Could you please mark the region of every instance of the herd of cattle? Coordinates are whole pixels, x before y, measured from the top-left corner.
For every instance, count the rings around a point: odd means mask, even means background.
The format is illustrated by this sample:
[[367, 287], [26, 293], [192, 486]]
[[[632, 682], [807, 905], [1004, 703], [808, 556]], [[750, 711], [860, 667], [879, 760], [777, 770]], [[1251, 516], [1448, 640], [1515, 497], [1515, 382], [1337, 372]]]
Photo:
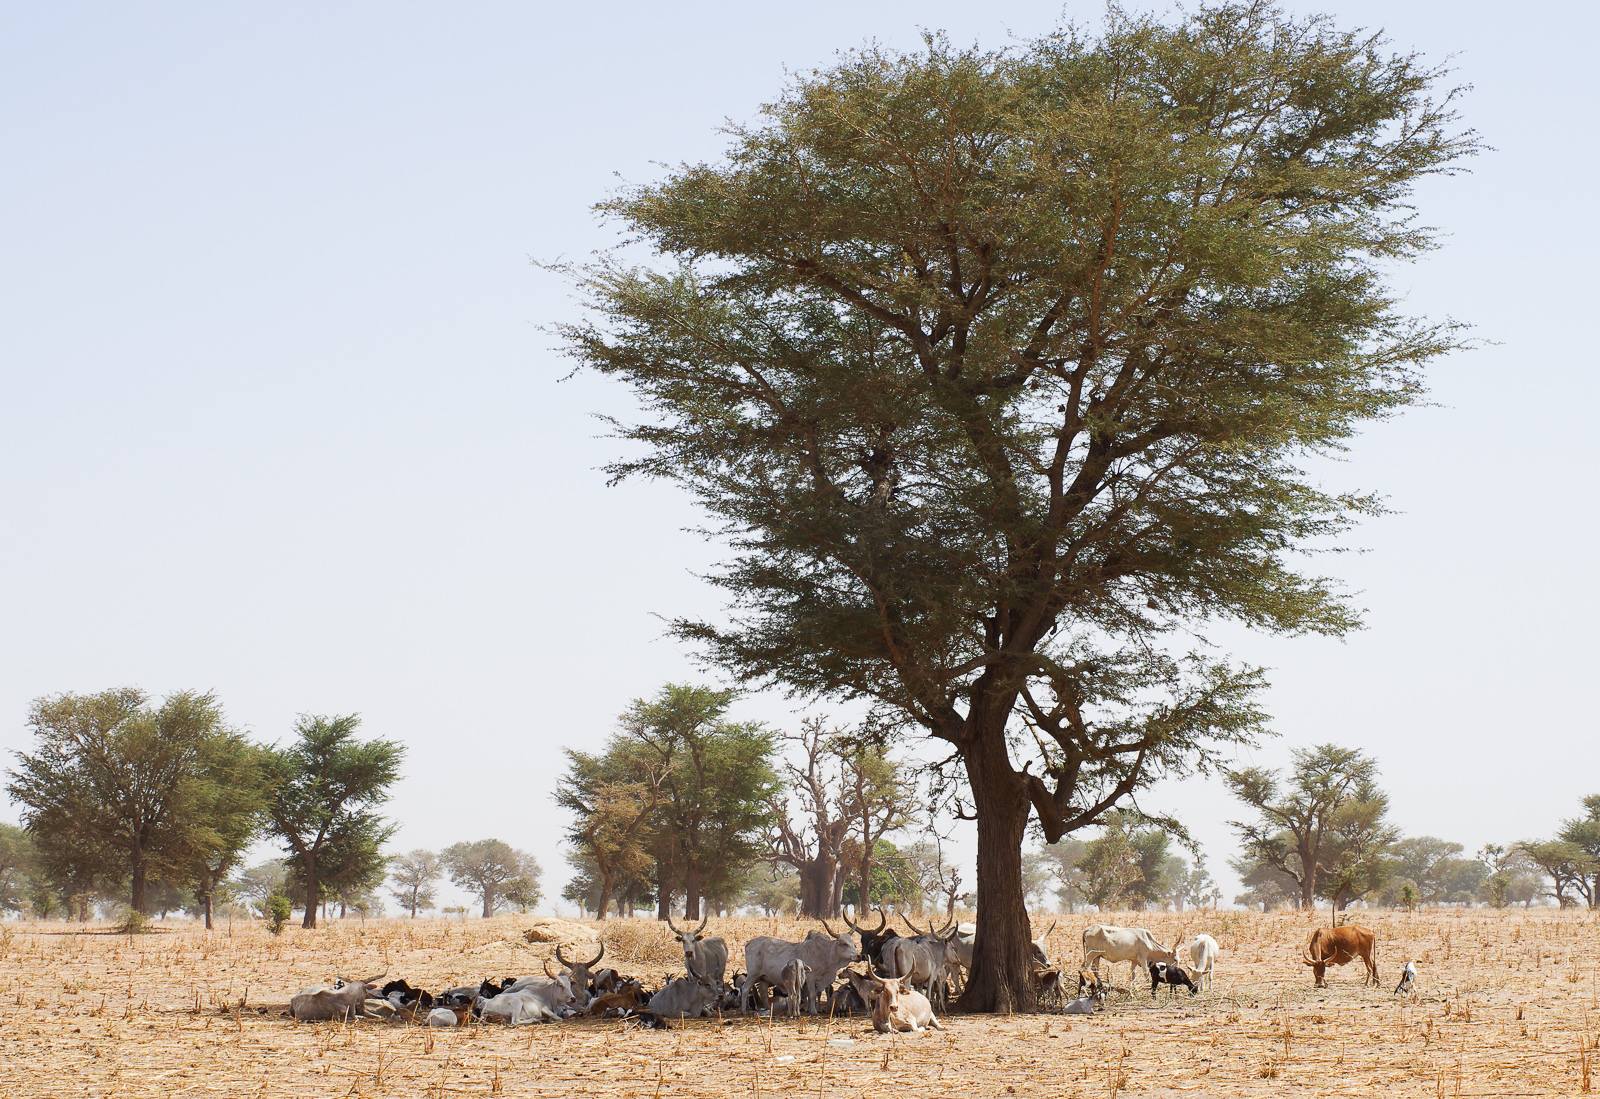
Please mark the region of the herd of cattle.
[[[750, 1012], [798, 1014], [868, 1015], [879, 1032], [942, 1029], [934, 1010], [944, 1011], [973, 965], [974, 928], [969, 923], [920, 928], [902, 915], [911, 935], [899, 935], [880, 908], [876, 928], [845, 918], [852, 933], [838, 933], [826, 922], [798, 942], [762, 935], [744, 946], [744, 970], [728, 978], [729, 950], [723, 937], [705, 935], [708, 918], [689, 931], [667, 922], [681, 943], [686, 973], [654, 989], [601, 964], [605, 948], [586, 961], [571, 960], [557, 947], [558, 973], [545, 960], [544, 975], [479, 982], [430, 993], [399, 980], [338, 981], [305, 989], [291, 999], [290, 1014], [299, 1021], [349, 1020], [358, 1017], [396, 1017], [439, 1027], [490, 1021], [516, 1025], [577, 1016], [617, 1016], [660, 1027], [668, 1020]], [[1195, 994], [1211, 987], [1219, 946], [1208, 933], [1166, 948], [1146, 929], [1097, 924], [1085, 928], [1075, 994], [1045, 946], [1054, 924], [1031, 944], [1032, 975], [1040, 1003], [1069, 1014], [1091, 1014], [1104, 1010], [1110, 988], [1099, 965], [1130, 964], [1130, 983], [1148, 973], [1153, 999], [1162, 986]], [[1355, 925], [1316, 930], [1301, 957], [1314, 971], [1317, 986], [1324, 987], [1326, 967], [1363, 959], [1367, 983], [1378, 984], [1373, 932]], [[1409, 991], [1417, 975], [1410, 962], [1397, 992]]]

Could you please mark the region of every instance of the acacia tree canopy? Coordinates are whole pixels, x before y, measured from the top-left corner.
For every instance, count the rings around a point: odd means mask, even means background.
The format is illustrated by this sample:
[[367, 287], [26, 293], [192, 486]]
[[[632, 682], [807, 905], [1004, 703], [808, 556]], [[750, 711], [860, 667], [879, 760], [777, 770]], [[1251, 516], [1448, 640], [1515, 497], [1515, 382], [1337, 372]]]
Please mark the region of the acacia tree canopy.
[[1401, 315], [1382, 273], [1432, 244], [1405, 204], [1418, 178], [1446, 171], [1475, 144], [1457, 125], [1438, 70], [1369, 36], [1251, 2], [1204, 8], [1170, 22], [1112, 12], [1098, 36], [1069, 29], [1006, 51], [955, 48], [936, 35], [915, 55], [868, 47], [795, 81], [750, 125], [734, 126], [722, 161], [683, 166], [601, 207], [664, 262], [640, 268], [607, 258], [577, 274], [597, 316], [563, 330], [577, 360], [632, 387], [645, 414], [615, 429], [633, 445], [611, 474], [668, 478], [693, 492], [732, 551], [714, 578], [732, 604], [731, 620], [675, 625], [741, 681], [768, 681], [808, 695], [870, 697], [958, 751], [972, 791], [979, 836], [979, 930], [966, 1007], [1003, 1010], [1031, 1004], [1019, 852], [1030, 807], [1051, 842], [1091, 822], [1146, 782], [1196, 765], [1206, 745], [1248, 739], [1263, 717], [1250, 700], [1260, 674], [1184, 651], [1171, 630], [1229, 618], [1266, 631], [1343, 634], [1358, 618], [1331, 581], [1304, 571], [1295, 550], [1336, 538], [1377, 502], [1321, 490], [1306, 473], [1307, 457], [1341, 449], [1362, 424], [1394, 414], [1421, 393], [1420, 365], [1459, 344], [1456, 328]]

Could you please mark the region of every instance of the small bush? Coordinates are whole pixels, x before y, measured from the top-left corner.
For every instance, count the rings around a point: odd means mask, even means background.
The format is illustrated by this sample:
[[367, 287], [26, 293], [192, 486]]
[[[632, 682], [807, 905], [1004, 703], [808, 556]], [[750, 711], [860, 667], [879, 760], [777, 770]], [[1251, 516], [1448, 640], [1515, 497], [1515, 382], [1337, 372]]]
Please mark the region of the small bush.
[[275, 936], [280, 934], [292, 914], [292, 906], [289, 898], [281, 893], [274, 893], [267, 899], [264, 908], [267, 929]]
[[128, 935], [140, 934], [148, 930], [149, 918], [143, 913], [130, 909], [125, 919], [118, 928], [119, 932]]

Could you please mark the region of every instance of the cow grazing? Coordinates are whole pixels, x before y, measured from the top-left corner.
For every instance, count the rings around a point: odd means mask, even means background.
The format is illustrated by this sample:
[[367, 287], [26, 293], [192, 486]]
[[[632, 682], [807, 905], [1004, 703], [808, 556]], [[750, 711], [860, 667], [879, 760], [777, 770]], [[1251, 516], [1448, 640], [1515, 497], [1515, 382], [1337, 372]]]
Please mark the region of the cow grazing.
[[371, 1017], [366, 1006], [367, 998], [376, 996], [377, 983], [384, 978], [381, 974], [363, 981], [345, 981], [340, 979], [333, 985], [317, 985], [306, 987], [290, 999], [290, 1012], [295, 1021], [308, 1022], [336, 1020], [345, 1021], [360, 1017]]
[[878, 927], [874, 929], [863, 928], [847, 915], [845, 919], [850, 928], [859, 935], [861, 943], [859, 960], [875, 966], [880, 964], [884, 945], [898, 937], [898, 932], [888, 926], [888, 916], [880, 906], [877, 910], [880, 920]]
[[552, 980], [537, 978], [521, 978], [506, 990], [492, 997], [480, 997], [475, 1001], [474, 1010], [478, 1017], [487, 1022], [504, 1022], [514, 1026], [543, 1021], [559, 1021], [573, 1002], [573, 990], [569, 980], [563, 976]]
[[710, 919], [708, 914], [693, 931], [686, 932], [678, 928], [668, 915], [667, 920], [669, 927], [682, 943], [686, 968], [698, 973], [711, 982], [720, 990], [724, 986], [728, 957], [728, 949], [725, 940], [720, 937], [704, 937], [703, 933]]
[[1211, 988], [1215, 961], [1219, 953], [1219, 949], [1215, 939], [1208, 934], [1202, 933], [1197, 935], [1187, 950], [1193, 973], [1202, 988], [1207, 990]]
[[1417, 969], [1413, 960], [1408, 960], [1404, 967], [1401, 979], [1392, 995], [1408, 994], [1412, 992], [1417, 976]]
[[1326, 987], [1325, 973], [1329, 965], [1343, 965], [1358, 957], [1363, 960], [1366, 971], [1363, 986], [1380, 984], [1378, 970], [1374, 960], [1375, 936], [1371, 930], [1359, 925], [1347, 924], [1332, 928], [1317, 928], [1312, 934], [1302, 957], [1305, 964], [1313, 968], [1316, 987]]
[[1097, 976], [1099, 963], [1102, 959], [1111, 964], [1126, 962], [1130, 963], [1130, 987], [1140, 971], [1146, 970], [1152, 961], [1175, 963], [1177, 959], [1173, 951], [1161, 945], [1148, 930], [1141, 928], [1127, 928], [1110, 925], [1094, 924], [1084, 930], [1082, 937], [1083, 945], [1083, 967], [1092, 970]]
[[1158, 988], [1163, 984], [1168, 985], [1174, 994], [1178, 986], [1187, 987], [1191, 996], [1197, 994], [1198, 987], [1189, 973], [1175, 963], [1151, 962], [1148, 967], [1151, 981], [1152, 1001], [1156, 996]]
[[915, 990], [904, 987], [904, 978], [875, 975], [873, 1018], [874, 1029], [880, 1033], [901, 1032], [917, 1032], [929, 1027], [940, 1030], [944, 1029], [935, 1016], [931, 1005], [925, 996]]

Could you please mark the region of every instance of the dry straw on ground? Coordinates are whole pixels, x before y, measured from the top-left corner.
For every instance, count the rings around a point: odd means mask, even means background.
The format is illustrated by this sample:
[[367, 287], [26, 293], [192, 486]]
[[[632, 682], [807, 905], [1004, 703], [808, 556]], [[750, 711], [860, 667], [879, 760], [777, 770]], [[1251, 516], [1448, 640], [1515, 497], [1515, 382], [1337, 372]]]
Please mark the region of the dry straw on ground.
[[[439, 1030], [382, 1023], [299, 1025], [282, 1015], [288, 996], [306, 982], [386, 971], [432, 987], [485, 976], [536, 973], [554, 945], [524, 942], [528, 919], [346, 922], [273, 939], [257, 926], [240, 924], [208, 934], [186, 923], [136, 938], [59, 924], [9, 924], [0, 929], [0, 1054], [5, 1096], [117, 1097], [532, 1096], [944, 1096], [1339, 1095], [1502, 1096], [1583, 1094], [1600, 1083], [1600, 919], [1592, 913], [1468, 911], [1358, 915], [1377, 931], [1385, 988], [1362, 989], [1358, 964], [1330, 972], [1330, 989], [1316, 991], [1298, 953], [1314, 921], [1290, 914], [1198, 913], [1119, 917], [1148, 925], [1161, 937], [1208, 929], [1222, 945], [1214, 993], [1151, 1000], [1146, 984], [1101, 1016], [953, 1017], [946, 1032], [877, 1037], [861, 1020], [707, 1020], [664, 1032], [627, 1031], [617, 1021]], [[624, 919], [604, 926], [607, 960], [655, 979], [681, 967], [681, 952], [662, 924]], [[738, 955], [745, 939], [760, 933], [799, 934], [802, 925], [755, 919], [712, 922]], [[1076, 959], [1085, 917], [1066, 916], [1051, 937], [1052, 955]], [[1389, 995], [1407, 956], [1419, 960], [1419, 995], [1405, 1000]]]

